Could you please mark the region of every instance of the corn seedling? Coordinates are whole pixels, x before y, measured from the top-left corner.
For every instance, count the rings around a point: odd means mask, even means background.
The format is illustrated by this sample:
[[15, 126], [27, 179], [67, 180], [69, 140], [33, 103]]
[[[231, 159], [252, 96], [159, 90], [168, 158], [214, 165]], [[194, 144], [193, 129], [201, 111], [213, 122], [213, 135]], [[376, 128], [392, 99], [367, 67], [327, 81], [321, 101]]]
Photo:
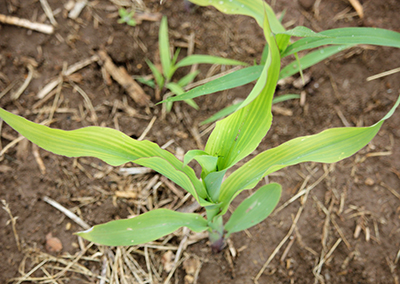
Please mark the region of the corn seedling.
[[[161, 21], [159, 32], [159, 47], [160, 59], [162, 67], [162, 72], [151, 61], [147, 60], [146, 61], [154, 76], [154, 80], [147, 80], [142, 77], [139, 81], [157, 89], [157, 92], [163, 92], [164, 89], [168, 89], [173, 95], [181, 95], [185, 93], [184, 88], [187, 85], [192, 82], [199, 73], [199, 71], [194, 71], [189, 73], [178, 81], [174, 82], [171, 81], [174, 74], [178, 68], [198, 64], [210, 64], [233, 65], [246, 65], [248, 64], [235, 60], [207, 55], [190, 55], [177, 62], [180, 51], [178, 48], [171, 57], [170, 49], [167, 18], [163, 17]], [[190, 98], [182, 100], [195, 109], [198, 109], [197, 104]], [[167, 113], [172, 109], [172, 101], [166, 101], [165, 106]]]
[[[379, 29], [357, 28], [338, 29], [315, 33], [305, 28], [299, 27], [289, 31], [285, 31], [273, 13], [271, 8], [261, 0], [193, 1], [193, 3], [206, 5], [210, 3], [223, 12], [230, 12], [253, 16], [263, 29], [267, 47], [264, 53], [262, 65], [245, 68], [236, 72], [247, 72], [236, 78], [226, 76], [224, 81], [212, 81], [212, 89], [232, 88], [244, 82], [256, 80], [256, 84], [245, 100], [231, 109], [231, 114], [222, 120], [218, 121], [206, 144], [205, 149], [191, 150], [186, 153], [182, 162], [171, 153], [162, 149], [156, 144], [149, 141], [138, 141], [116, 130], [102, 127], [87, 127], [69, 131], [54, 129], [34, 123], [0, 108], [0, 117], [13, 128], [32, 142], [51, 152], [69, 157], [93, 156], [100, 159], [111, 165], [116, 166], [129, 162], [148, 167], [167, 177], [192, 195], [200, 205], [205, 208], [206, 217], [193, 213], [185, 213], [164, 209], [152, 210], [131, 219], [111, 221], [76, 234], [86, 239], [101, 244], [112, 246], [136, 245], [152, 241], [173, 232], [181, 227], [187, 227], [195, 232], [208, 231], [211, 246], [214, 251], [220, 251], [223, 247], [225, 240], [233, 233], [247, 229], [263, 221], [273, 210], [279, 201], [281, 193], [281, 186], [275, 182], [260, 187], [250, 196], [243, 200], [224, 224], [223, 217], [234, 198], [243, 191], [255, 188], [262, 178], [288, 166], [306, 162], [334, 163], [351, 156], [370, 142], [377, 133], [385, 120], [391, 117], [400, 102], [400, 96], [392, 108], [380, 121], [369, 127], [348, 127], [332, 128], [313, 135], [300, 137], [294, 139], [260, 153], [239, 167], [225, 178], [227, 171], [254, 151], [268, 132], [272, 122], [271, 105], [278, 80], [292, 73], [323, 59], [327, 54], [332, 54], [351, 45], [362, 43], [400, 47], [400, 33]], [[305, 49], [318, 47], [329, 44], [333, 45], [313, 52], [281, 70], [281, 58]], [[189, 56], [176, 64], [171, 64], [168, 50], [163, 49], [162, 63], [166, 82], [170, 81], [174, 69], [184, 65], [182, 61], [193, 63]], [[201, 165], [202, 170], [198, 177], [189, 164], [192, 160]], [[293, 43], [289, 43], [292, 35], [304, 37]], [[210, 92], [202, 89], [203, 94]], [[245, 77], [241, 82], [235, 81]]]

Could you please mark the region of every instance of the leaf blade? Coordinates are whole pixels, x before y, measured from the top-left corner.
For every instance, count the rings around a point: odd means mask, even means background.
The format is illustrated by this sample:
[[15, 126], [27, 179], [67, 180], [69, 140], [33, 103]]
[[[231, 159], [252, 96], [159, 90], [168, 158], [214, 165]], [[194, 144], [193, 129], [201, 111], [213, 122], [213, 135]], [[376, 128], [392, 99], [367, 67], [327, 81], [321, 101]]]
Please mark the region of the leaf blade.
[[279, 202], [281, 194], [281, 186], [277, 183], [271, 183], [264, 186], [260, 188], [254, 193], [243, 201], [241, 203], [235, 210], [226, 224], [225, 228], [228, 232], [226, 237], [228, 238], [230, 234], [244, 230], [249, 228], [259, 223], [268, 217]]
[[[116, 166], [143, 158], [159, 157], [171, 164], [171, 173], [175, 170], [181, 171], [187, 176], [202, 198], [206, 198], [206, 192], [202, 183], [197, 178], [193, 170], [187, 166], [184, 167], [182, 162], [169, 152], [160, 148], [157, 144], [146, 140], [142, 141], [138, 141], [117, 130], [109, 128], [92, 126], [68, 131], [57, 129], [53, 129], [46, 126], [34, 123], [4, 110], [0, 107], [0, 117], [8, 124], [26, 138], [44, 149], [59, 155], [70, 157], [78, 157], [89, 156], [98, 158], [111, 165]], [[184, 188], [189, 192], [193, 192], [192, 188]]]
[[243, 190], [253, 188], [261, 178], [271, 173], [288, 166], [298, 164], [302, 162], [314, 162], [331, 163], [339, 161], [352, 155], [369, 143], [379, 130], [384, 121], [390, 117], [398, 106], [400, 102], [400, 96], [390, 111], [377, 123], [369, 127], [362, 127], [334, 128], [326, 130], [317, 134], [303, 137], [299, 137], [282, 144], [277, 147], [264, 151], [245, 164], [229, 176], [221, 186], [220, 200], [223, 204], [221, 214], [224, 214], [233, 198]]
[[400, 33], [384, 29], [361, 27], [356, 28], [341, 28], [328, 30], [318, 33], [322, 35], [329, 36], [329, 38], [303, 38], [289, 45], [283, 53], [281, 57], [285, 57], [303, 50], [331, 44], [335, 45], [337, 44], [344, 45], [367, 44], [382, 46], [387, 46], [400, 48]]
[[194, 54], [186, 57], [179, 61], [175, 66], [177, 68], [194, 65], [195, 64], [211, 64], [230, 65], [242, 65], [244, 66], [249, 64], [237, 60], [224, 58], [216, 56], [198, 54]]
[[95, 226], [88, 230], [76, 233], [76, 235], [80, 236], [88, 240], [99, 244], [111, 246], [125, 246], [141, 244], [156, 240], [157, 239], [173, 232], [182, 227], [187, 227], [193, 231], [200, 232], [208, 229], [207, 222], [205, 219], [198, 214], [178, 212], [166, 209], [156, 209], [130, 219], [117, 220]]

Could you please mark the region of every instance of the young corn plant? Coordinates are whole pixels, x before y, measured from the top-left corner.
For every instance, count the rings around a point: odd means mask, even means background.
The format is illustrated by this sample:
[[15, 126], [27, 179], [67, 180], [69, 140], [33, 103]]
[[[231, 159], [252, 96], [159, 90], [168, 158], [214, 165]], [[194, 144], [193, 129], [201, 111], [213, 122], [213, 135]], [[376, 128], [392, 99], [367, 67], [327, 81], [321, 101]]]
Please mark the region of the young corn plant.
[[[205, 55], [190, 55], [177, 62], [180, 51], [178, 48], [171, 57], [168, 30], [167, 17], [164, 16], [161, 21], [159, 32], [159, 47], [160, 59], [162, 67], [162, 72], [151, 61], [147, 60], [146, 61], [153, 74], [154, 80], [147, 80], [143, 78], [140, 78], [140, 82], [148, 85], [153, 88], [155, 88], [158, 93], [162, 93], [166, 89], [170, 91], [174, 95], [181, 95], [185, 93], [184, 88], [187, 85], [192, 82], [199, 73], [199, 71], [192, 71], [178, 81], [173, 83], [172, 78], [178, 68], [186, 66], [191, 66], [197, 64], [210, 64], [233, 65], [247, 65], [246, 63], [231, 59], [228, 59], [215, 56]], [[198, 109], [197, 104], [190, 98], [182, 100], [195, 109]], [[170, 111], [172, 107], [172, 101], [167, 101], [165, 104], [166, 113]]]
[[[257, 74], [256, 84], [246, 99], [233, 110], [225, 119], [218, 121], [206, 144], [205, 149], [191, 150], [186, 153], [183, 162], [179, 160], [172, 154], [149, 141], [138, 141], [116, 130], [103, 127], [87, 127], [69, 131], [54, 129], [34, 123], [0, 108], [0, 117], [13, 128], [32, 142], [51, 152], [69, 157], [93, 156], [100, 159], [111, 165], [116, 166], [129, 162], [151, 168], [173, 181], [193, 196], [200, 205], [205, 208], [206, 217], [195, 213], [185, 213], [164, 209], [156, 209], [130, 219], [118, 220], [95, 226], [88, 230], [76, 234], [95, 243], [114, 246], [137, 245], [158, 239], [182, 227], [187, 227], [195, 232], [208, 231], [212, 251], [219, 251], [223, 248], [225, 240], [233, 233], [247, 229], [263, 221], [273, 210], [279, 201], [281, 193], [281, 186], [275, 182], [260, 187], [250, 196], [243, 200], [225, 223], [223, 218], [234, 198], [243, 191], [255, 188], [262, 178], [285, 167], [305, 162], [333, 163], [349, 157], [368, 144], [377, 133], [385, 120], [390, 118], [400, 103], [400, 96], [392, 108], [380, 121], [369, 127], [349, 127], [328, 129], [314, 135], [299, 137], [262, 152], [239, 167], [224, 179], [227, 171], [254, 151], [270, 128], [272, 121], [271, 107], [277, 82], [282, 77], [286, 67], [281, 70], [281, 57], [309, 48], [329, 44], [339, 44], [343, 46], [365, 42], [400, 47], [400, 34], [383, 30], [371, 35], [361, 36], [362, 28], [355, 41], [346, 31], [338, 33], [334, 30], [316, 34], [307, 29], [299, 28], [289, 31], [284, 30], [270, 8], [261, 1], [231, 0], [233, 1], [211, 1], [215, 7], [226, 13], [230, 8], [234, 12], [253, 16], [263, 29], [266, 41], [263, 64], [252, 71]], [[188, 164], [194, 160], [203, 168], [199, 177]], [[290, 35], [305, 37], [290, 44]], [[220, 7], [225, 2], [232, 6]], [[201, 0], [191, 1], [199, 5]], [[254, 6], [257, 2], [262, 6]], [[264, 12], [259, 15], [260, 8]]]
[[[295, 60], [289, 64], [283, 67], [279, 74], [279, 79], [284, 79], [300, 72], [302, 76], [302, 70], [310, 67], [335, 54], [358, 44], [365, 44], [394, 47], [400, 48], [400, 34], [396, 32], [384, 29], [359, 27], [355, 28], [341, 28], [328, 30], [318, 33], [302, 26], [286, 31], [270, 6], [262, 0], [254, 0], [250, 1], [244, 0], [187, 0], [199, 6], [213, 6], [222, 12], [228, 14], [239, 14], [253, 17], [262, 28], [264, 15], [266, 13], [270, 22], [271, 28], [279, 49], [279, 54], [282, 59], [293, 54]], [[260, 65], [246, 67], [195, 88], [178, 96], [167, 98], [165, 103], [197, 98], [200, 96], [211, 94], [241, 86], [262, 78], [261, 74], [266, 71], [265, 61], [267, 60], [269, 45], [266, 45], [263, 54]], [[213, 122], [234, 112], [238, 109], [254, 99], [258, 94], [259, 90], [253, 90], [247, 98], [247, 102], [229, 106], [201, 123], [203, 124]], [[297, 96], [288, 95], [290, 96], [278, 97], [273, 100], [284, 100], [296, 98]], [[314, 50], [301, 57], [296, 54], [300, 51], [308, 50], [309, 48]], [[301, 37], [301, 39], [291, 43], [291, 36]]]

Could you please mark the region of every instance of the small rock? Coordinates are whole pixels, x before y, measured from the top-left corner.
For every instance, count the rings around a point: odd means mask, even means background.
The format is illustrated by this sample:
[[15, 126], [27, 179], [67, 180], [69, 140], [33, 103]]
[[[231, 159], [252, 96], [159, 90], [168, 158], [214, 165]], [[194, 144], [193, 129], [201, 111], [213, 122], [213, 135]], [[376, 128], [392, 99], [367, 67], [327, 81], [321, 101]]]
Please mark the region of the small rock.
[[52, 234], [51, 232], [46, 235], [46, 243], [45, 247], [48, 252], [59, 252], [61, 251], [63, 247], [61, 241], [57, 238], [52, 236]]
[[313, 6], [315, 2], [315, 0], [298, 0], [298, 2], [303, 9], [307, 10], [311, 10], [311, 9]]
[[162, 265], [163, 263], [164, 271], [166, 271], [168, 274], [173, 269], [175, 265], [174, 262], [174, 257], [175, 257], [172, 251], [166, 251], [168, 252], [164, 253], [161, 259]]
[[375, 182], [372, 178], [368, 177], [365, 181], [365, 184], [369, 186], [371, 186], [375, 184]]

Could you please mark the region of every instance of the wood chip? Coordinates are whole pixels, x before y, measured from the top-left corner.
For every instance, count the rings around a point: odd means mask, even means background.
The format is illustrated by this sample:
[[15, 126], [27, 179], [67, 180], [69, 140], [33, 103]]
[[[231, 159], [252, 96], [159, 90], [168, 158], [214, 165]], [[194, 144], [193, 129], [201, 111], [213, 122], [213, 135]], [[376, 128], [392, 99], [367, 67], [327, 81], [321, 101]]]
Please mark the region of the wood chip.
[[359, 1], [357, 0], [349, 0], [350, 3], [356, 11], [360, 18], [363, 19], [364, 17], [363, 8]]
[[129, 75], [124, 67], [117, 67], [113, 62], [106, 52], [101, 50], [97, 53], [103, 62], [103, 65], [106, 70], [116, 82], [118, 82], [127, 92], [132, 99], [138, 104], [142, 106], [145, 106], [149, 104], [150, 100], [149, 96], [146, 95], [144, 91], [139, 85], [136, 81], [134, 81], [130, 75]]
[[48, 34], [53, 34], [54, 30], [53, 26], [45, 24], [34, 22], [32, 22], [28, 20], [6, 15], [0, 14], [0, 23], [8, 24], [17, 26], [29, 29]]

